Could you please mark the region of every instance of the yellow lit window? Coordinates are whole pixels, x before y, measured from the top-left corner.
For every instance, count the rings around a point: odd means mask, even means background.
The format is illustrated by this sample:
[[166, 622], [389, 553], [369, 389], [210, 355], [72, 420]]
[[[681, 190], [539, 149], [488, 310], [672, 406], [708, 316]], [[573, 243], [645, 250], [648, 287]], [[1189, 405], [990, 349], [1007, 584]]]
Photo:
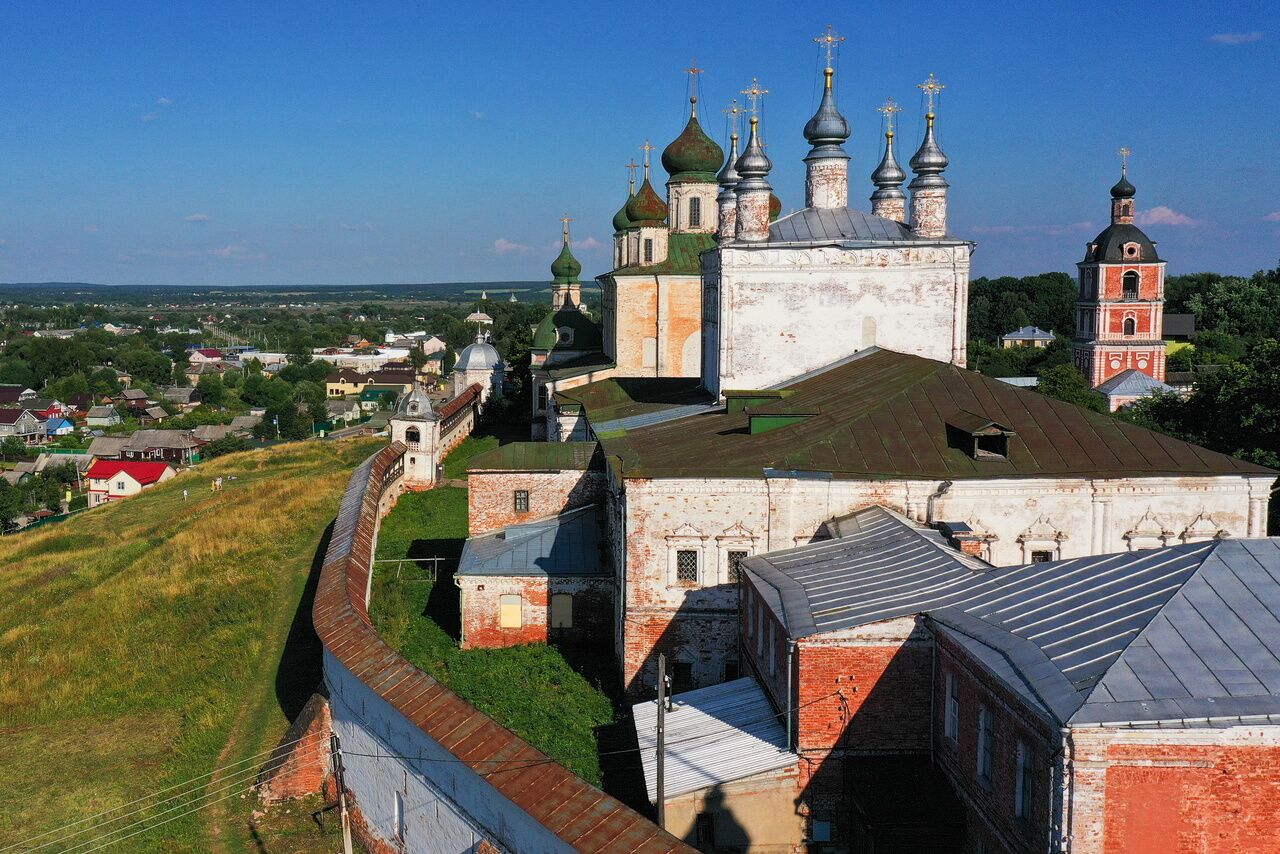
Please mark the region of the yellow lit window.
[[521, 599], [520, 595], [501, 595], [500, 600], [500, 628], [520, 628], [522, 624]]

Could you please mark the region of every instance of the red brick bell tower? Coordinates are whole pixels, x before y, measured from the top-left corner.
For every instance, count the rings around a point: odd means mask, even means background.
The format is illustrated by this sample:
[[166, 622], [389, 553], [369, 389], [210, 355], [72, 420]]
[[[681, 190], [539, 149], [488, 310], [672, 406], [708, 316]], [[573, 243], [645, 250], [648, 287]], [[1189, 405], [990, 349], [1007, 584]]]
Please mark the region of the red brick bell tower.
[[[1073, 353], [1074, 362], [1094, 388], [1123, 371], [1135, 369], [1163, 383], [1165, 376], [1165, 346], [1162, 336], [1165, 262], [1158, 257], [1155, 244], [1134, 224], [1135, 187], [1127, 180], [1127, 163], [1122, 166], [1122, 178], [1111, 188], [1111, 224], [1088, 244], [1084, 260], [1079, 263], [1079, 292]], [[1127, 159], [1128, 149], [1121, 149], [1121, 155]]]

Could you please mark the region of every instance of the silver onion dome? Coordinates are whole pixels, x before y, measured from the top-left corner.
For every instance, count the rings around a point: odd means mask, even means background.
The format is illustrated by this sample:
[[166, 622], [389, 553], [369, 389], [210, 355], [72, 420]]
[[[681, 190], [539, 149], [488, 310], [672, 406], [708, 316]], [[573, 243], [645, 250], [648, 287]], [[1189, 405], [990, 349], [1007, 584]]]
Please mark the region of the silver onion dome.
[[884, 155], [871, 177], [873, 183], [877, 188], [871, 197], [872, 201], [884, 199], [900, 199], [906, 197], [900, 187], [906, 176], [905, 172], [896, 160], [893, 143], [894, 137], [894, 131], [888, 131], [885, 135], [886, 139]]
[[936, 188], [946, 188], [948, 184], [941, 174], [949, 164], [949, 160], [936, 142], [934, 127], [934, 117], [931, 113], [926, 116], [926, 133], [920, 147], [910, 160], [910, 166], [916, 175], [909, 185], [909, 189]]
[[832, 87], [832, 69], [828, 68], [826, 72], [826, 82], [822, 99], [816, 113], [806, 124], [803, 132], [806, 139], [813, 147], [805, 159], [841, 158], [849, 159], [841, 145], [849, 138], [850, 132], [848, 122], [837, 109]]
[[758, 128], [758, 117], [752, 116], [750, 122], [750, 135], [746, 148], [736, 164], [736, 169], [740, 177], [736, 190], [772, 190], [765, 178], [773, 166], [764, 151], [759, 139]]

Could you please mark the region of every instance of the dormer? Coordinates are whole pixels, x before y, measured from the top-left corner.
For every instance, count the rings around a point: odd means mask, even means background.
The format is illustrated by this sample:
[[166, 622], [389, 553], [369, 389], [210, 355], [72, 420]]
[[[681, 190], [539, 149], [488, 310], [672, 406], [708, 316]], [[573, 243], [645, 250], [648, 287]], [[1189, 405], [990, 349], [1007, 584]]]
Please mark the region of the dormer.
[[973, 459], [981, 461], [1007, 461], [1009, 457], [1009, 440], [1016, 435], [1014, 430], [988, 417], [964, 410], [956, 410], [946, 418], [948, 446], [962, 451]]

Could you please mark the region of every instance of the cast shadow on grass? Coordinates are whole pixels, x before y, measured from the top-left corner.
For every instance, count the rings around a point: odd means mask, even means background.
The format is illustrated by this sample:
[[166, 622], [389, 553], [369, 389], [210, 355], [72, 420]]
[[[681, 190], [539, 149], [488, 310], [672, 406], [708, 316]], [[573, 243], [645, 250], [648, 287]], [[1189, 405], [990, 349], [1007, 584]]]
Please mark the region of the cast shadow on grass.
[[[437, 563], [437, 576], [428, 594], [421, 614], [437, 624], [454, 642], [459, 641], [461, 634], [461, 624], [459, 590], [453, 581], [465, 539], [450, 538], [446, 539], [414, 539], [408, 550], [408, 557], [422, 562], [418, 565], [428, 570]], [[424, 559], [440, 557], [438, 562]]]
[[323, 661], [322, 646], [312, 623], [312, 611], [317, 587], [334, 526], [332, 522], [326, 528], [315, 551], [304, 589], [290, 627], [276, 672], [275, 687], [277, 702], [286, 719], [293, 722], [312, 694], [322, 687]]

